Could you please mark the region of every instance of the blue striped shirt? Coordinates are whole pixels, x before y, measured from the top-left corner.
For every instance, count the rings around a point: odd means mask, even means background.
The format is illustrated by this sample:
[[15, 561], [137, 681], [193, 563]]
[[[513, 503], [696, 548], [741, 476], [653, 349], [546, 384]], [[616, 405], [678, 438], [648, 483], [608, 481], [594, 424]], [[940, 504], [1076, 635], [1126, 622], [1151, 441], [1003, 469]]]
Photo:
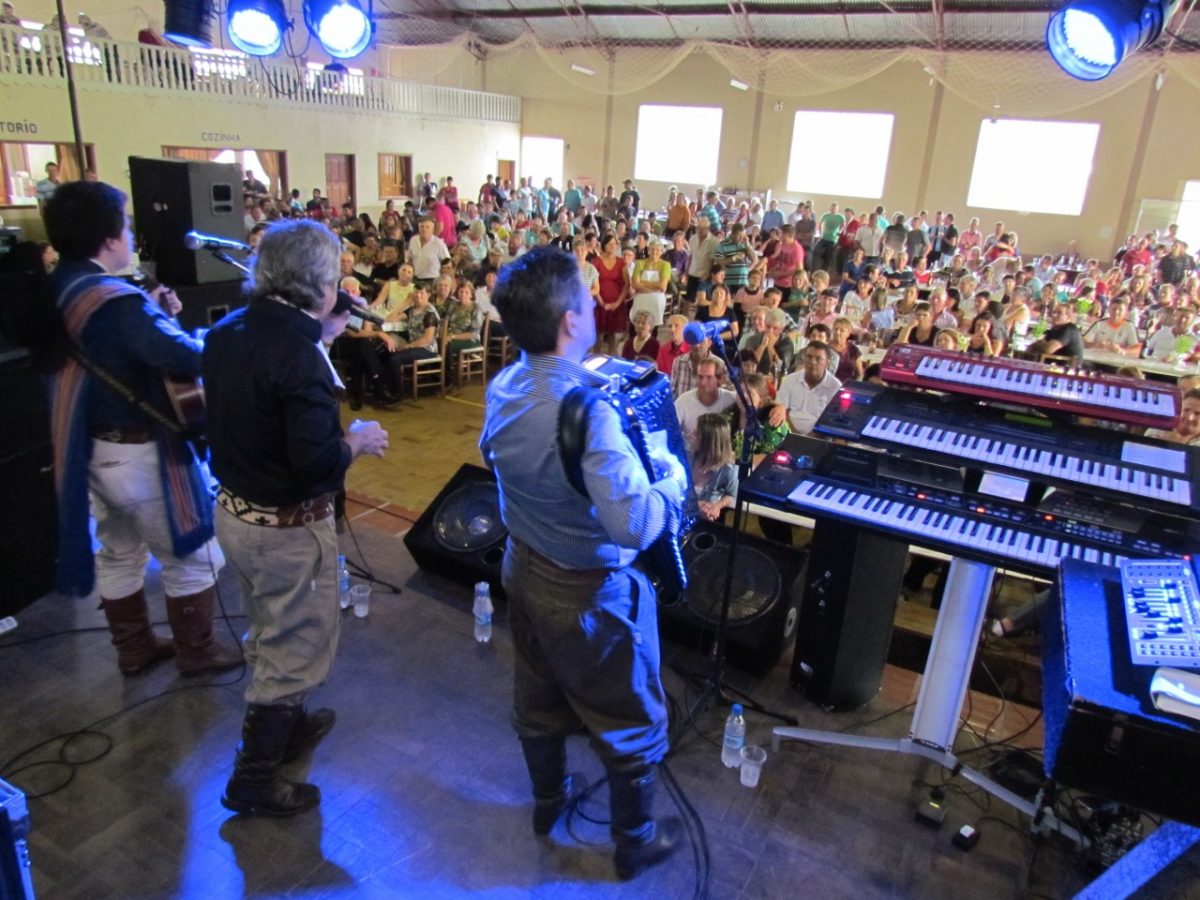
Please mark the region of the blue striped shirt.
[[588, 442], [581, 465], [590, 500], [572, 488], [562, 467], [557, 440], [558, 417], [562, 398], [576, 385], [606, 386], [605, 379], [571, 361], [555, 355], [523, 355], [519, 361], [500, 372], [487, 389], [487, 412], [479, 446], [485, 462], [497, 474], [502, 516], [512, 536], [565, 568], [580, 569], [626, 567], [666, 529], [677, 530], [682, 512], [683, 492], [674, 480], [667, 478], [652, 482], [623, 429], [617, 411], [606, 403], [593, 404], [588, 424]]

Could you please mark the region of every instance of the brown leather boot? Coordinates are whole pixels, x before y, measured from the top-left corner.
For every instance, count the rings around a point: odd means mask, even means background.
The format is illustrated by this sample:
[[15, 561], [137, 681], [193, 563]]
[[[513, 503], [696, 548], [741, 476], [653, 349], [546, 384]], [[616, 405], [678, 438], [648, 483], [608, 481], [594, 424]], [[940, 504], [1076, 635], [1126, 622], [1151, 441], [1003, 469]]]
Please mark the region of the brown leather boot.
[[174, 655], [174, 645], [169, 641], [157, 636], [150, 626], [148, 609], [143, 589], [120, 599], [101, 599], [101, 607], [105, 614], [112, 638], [112, 642], [118, 653], [118, 667], [123, 674], [129, 676], [138, 674], [157, 662]]
[[236, 667], [244, 661], [239, 648], [217, 637], [213, 632], [212, 623], [216, 592], [215, 587], [210, 587], [198, 593], [179, 597], [167, 597], [168, 618], [174, 638], [178, 669], [182, 675], [189, 676], [209, 672], [220, 672]]

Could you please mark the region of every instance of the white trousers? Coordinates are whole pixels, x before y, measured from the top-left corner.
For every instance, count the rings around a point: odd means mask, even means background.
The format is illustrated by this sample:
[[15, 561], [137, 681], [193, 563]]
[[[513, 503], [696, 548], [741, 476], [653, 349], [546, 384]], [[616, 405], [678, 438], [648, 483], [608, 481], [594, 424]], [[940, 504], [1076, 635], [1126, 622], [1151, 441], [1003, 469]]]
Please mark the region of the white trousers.
[[89, 471], [89, 485], [96, 523], [96, 532], [101, 548], [96, 557], [98, 586], [102, 597], [112, 599], [128, 596], [144, 586], [146, 568], [151, 553], [161, 565], [166, 595], [174, 597], [187, 596], [211, 587], [226, 561], [215, 538], [182, 559], [174, 554], [159, 466], [158, 443], [123, 444], [94, 440]]

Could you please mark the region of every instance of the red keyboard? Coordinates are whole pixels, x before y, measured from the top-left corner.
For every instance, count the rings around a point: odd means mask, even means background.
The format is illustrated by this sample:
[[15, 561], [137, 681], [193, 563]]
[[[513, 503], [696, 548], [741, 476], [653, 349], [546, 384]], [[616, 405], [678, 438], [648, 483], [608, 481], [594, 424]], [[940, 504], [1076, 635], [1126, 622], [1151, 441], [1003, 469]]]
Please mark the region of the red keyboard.
[[1073, 371], [1055, 371], [1040, 363], [1002, 358], [988, 358], [908, 344], [897, 344], [888, 349], [881, 363], [881, 377], [888, 382], [1012, 403], [1139, 426], [1174, 429], [1182, 403], [1179, 388], [1164, 382], [1147, 381], [1121, 376]]

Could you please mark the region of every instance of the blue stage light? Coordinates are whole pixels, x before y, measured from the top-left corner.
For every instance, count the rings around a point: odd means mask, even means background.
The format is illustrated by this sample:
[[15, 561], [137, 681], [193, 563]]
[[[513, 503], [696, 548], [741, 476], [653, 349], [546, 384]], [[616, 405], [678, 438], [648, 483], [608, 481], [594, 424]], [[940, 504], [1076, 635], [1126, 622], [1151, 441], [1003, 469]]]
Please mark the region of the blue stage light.
[[365, 12], [356, 0], [305, 0], [304, 13], [307, 26], [328, 54], [336, 58], [346, 59], [359, 55], [367, 48], [373, 33], [373, 24], [371, 16]]
[[1047, 27], [1046, 42], [1052, 57], [1069, 74], [1082, 80], [1094, 81], [1108, 76], [1123, 59], [1157, 39], [1170, 17], [1178, 6], [1179, 0], [1079, 0], [1068, 5], [1051, 17]]
[[228, 21], [227, 31], [233, 44], [247, 54], [257, 56], [268, 56], [277, 52], [282, 45], [284, 33], [289, 26], [282, 0], [230, 0], [227, 11]]

